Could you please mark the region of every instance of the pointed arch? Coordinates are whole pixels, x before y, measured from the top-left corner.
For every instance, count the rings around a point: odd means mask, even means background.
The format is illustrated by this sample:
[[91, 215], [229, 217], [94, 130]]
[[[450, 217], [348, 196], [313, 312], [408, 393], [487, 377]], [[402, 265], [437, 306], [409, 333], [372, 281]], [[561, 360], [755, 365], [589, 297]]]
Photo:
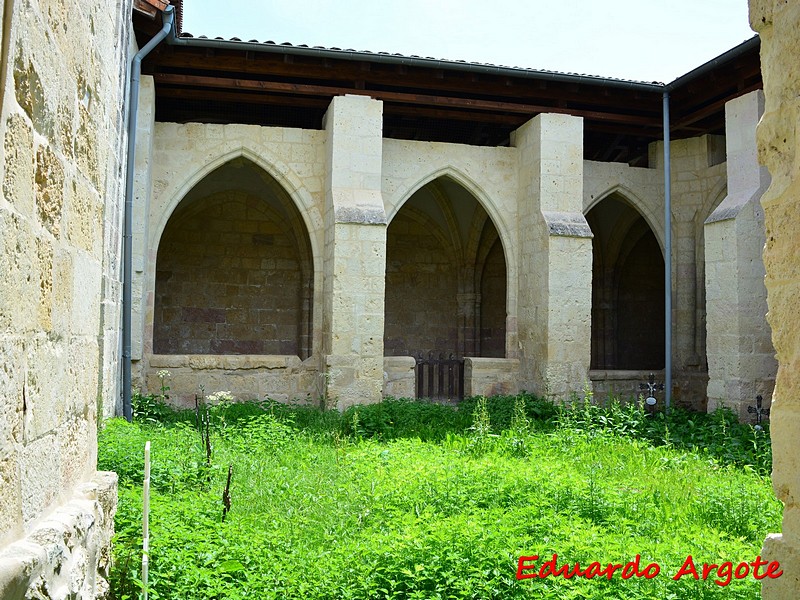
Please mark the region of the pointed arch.
[[[590, 211], [604, 200], [610, 197], [617, 197], [622, 199], [638, 212], [646, 222], [658, 241], [663, 257], [665, 250], [665, 243], [663, 227], [663, 218], [657, 210], [656, 211], [635, 192], [623, 184], [616, 184], [595, 197], [592, 201], [585, 206], [584, 211], [584, 215], [588, 215]], [[659, 203], [658, 206], [663, 207], [663, 203]]]
[[654, 231], [643, 214], [621, 193], [613, 192], [593, 203], [585, 215], [593, 234], [592, 320], [592, 350], [591, 369], [623, 370], [660, 369], [664, 366], [664, 261], [663, 250]]
[[[171, 193], [167, 192], [169, 197], [154, 228], [150, 233], [149, 248], [157, 248], [166, 225], [174, 211], [189, 192], [193, 189], [209, 175], [224, 165], [240, 158], [250, 161], [273, 179], [289, 196], [302, 217], [308, 232], [317, 231], [322, 227], [323, 219], [311, 195], [303, 185], [301, 179], [289, 167], [273, 157], [267, 158], [246, 146], [241, 146], [213, 158], [188, 175], [184, 180], [176, 184]], [[314, 236], [309, 237], [315, 266], [321, 256], [318, 242]]]
[[500, 212], [485, 190], [473, 179], [453, 165], [447, 165], [426, 174], [410, 184], [398, 189], [393, 196], [400, 200], [387, 204], [387, 223], [389, 224], [405, 203], [418, 191], [428, 184], [437, 180], [446, 178], [452, 180], [473, 196], [488, 214], [498, 231], [510, 272], [513, 268], [509, 258], [511, 246], [510, 228], [504, 214]]
[[312, 351], [313, 290], [316, 277], [312, 238], [296, 202], [279, 181], [244, 153], [237, 152], [221, 161], [214, 161], [188, 179], [193, 184], [176, 203], [155, 235], [158, 241], [153, 276], [153, 349], [156, 354], [261, 354], [309, 356]]
[[[479, 188], [450, 167], [431, 173], [406, 190], [402, 200], [389, 211], [387, 238], [386, 308], [384, 345], [387, 355], [416, 355], [430, 352], [463, 356], [481, 356], [482, 333], [481, 314], [488, 314], [492, 333], [492, 356], [505, 356], [508, 291], [508, 269], [501, 231], [486, 208], [487, 200], [481, 201]], [[489, 287], [482, 286], [483, 273], [486, 268], [491, 270]], [[488, 267], [486, 259], [495, 245], [496, 250]], [[494, 309], [485, 311], [487, 303]], [[503, 281], [497, 285], [498, 275]], [[426, 228], [415, 227], [415, 223]]]

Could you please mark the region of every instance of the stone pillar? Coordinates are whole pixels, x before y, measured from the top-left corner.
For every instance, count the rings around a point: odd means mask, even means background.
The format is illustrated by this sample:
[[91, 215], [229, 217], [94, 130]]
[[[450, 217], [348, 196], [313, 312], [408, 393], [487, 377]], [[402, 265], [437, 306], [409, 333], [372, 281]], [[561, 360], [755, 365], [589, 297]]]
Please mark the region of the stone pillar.
[[457, 293], [458, 313], [458, 348], [461, 356], [475, 356], [479, 355], [479, 347], [480, 334], [477, 328], [477, 324], [479, 313], [480, 294], [472, 293]]
[[[145, 295], [147, 277], [145, 272], [150, 251], [149, 244], [149, 221], [151, 190], [151, 162], [153, 154], [153, 145], [155, 121], [155, 89], [153, 76], [142, 75], [140, 83], [137, 123], [134, 185], [132, 236], [132, 323], [131, 356], [134, 363], [142, 360], [145, 316], [145, 312], [152, 303], [148, 303]], [[149, 317], [151, 324], [153, 317], [150, 313]]]
[[779, 560], [784, 573], [780, 578], [763, 580], [762, 595], [765, 600], [795, 600], [800, 586], [800, 464], [796, 446], [800, 437], [800, 295], [800, 172], [797, 161], [800, 145], [800, 103], [800, 62], [797, 57], [800, 46], [800, 3], [781, 0], [750, 0], [750, 23], [761, 37], [761, 56], [765, 98], [764, 116], [758, 128], [759, 159], [768, 167], [772, 177], [770, 187], [760, 200], [764, 210], [767, 242], [763, 254], [768, 294], [769, 322], [779, 365], [772, 399], [771, 426], [773, 457], [773, 486], [777, 496], [784, 504], [782, 534], [768, 536], [761, 553], [766, 560]]
[[519, 150], [519, 206], [520, 266], [517, 326], [521, 351], [520, 362], [520, 388], [539, 394], [562, 399], [572, 391], [581, 392], [587, 380], [590, 361], [591, 331], [592, 235], [582, 211], [583, 171], [583, 123], [581, 118], [565, 115], [541, 114], [515, 131], [514, 144]]
[[777, 366], [770, 338], [771, 333], [766, 320], [767, 306], [764, 279], [765, 272], [761, 256], [765, 241], [763, 210], [759, 202], [769, 183], [768, 170], [758, 165], [755, 130], [764, 108], [764, 93], [758, 90], [726, 103], [726, 131], [728, 195], [705, 222], [706, 290], [707, 322], [707, 350], [709, 370], [708, 410], [712, 411], [721, 405], [731, 407], [743, 420], [747, 418], [747, 406], [755, 404], [756, 394], [768, 400], [772, 394]]
[[386, 218], [381, 192], [382, 146], [382, 103], [364, 96], [347, 95], [334, 98], [325, 117], [327, 168], [326, 188], [323, 305], [323, 393], [327, 404], [342, 410], [352, 405], [377, 402], [381, 399], [383, 378], [384, 291], [386, 248]]

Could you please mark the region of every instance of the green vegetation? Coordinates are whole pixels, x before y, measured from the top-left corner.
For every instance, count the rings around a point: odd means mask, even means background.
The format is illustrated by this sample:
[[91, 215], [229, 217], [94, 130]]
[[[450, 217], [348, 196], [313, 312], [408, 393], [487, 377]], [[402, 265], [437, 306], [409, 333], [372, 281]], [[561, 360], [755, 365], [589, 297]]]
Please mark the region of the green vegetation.
[[[754, 561], [767, 532], [780, 530], [781, 505], [773, 498], [768, 475], [770, 450], [768, 434], [737, 423], [729, 412], [700, 415], [678, 411], [648, 416], [635, 406], [575, 404], [571, 410], [526, 395], [465, 400], [459, 408], [397, 399], [340, 413], [265, 403], [221, 404], [195, 412], [173, 413], [152, 398], [136, 398], [136, 422], [110, 421], [100, 435], [99, 467], [120, 474], [120, 495], [112, 586], [116, 598], [138, 598], [141, 554], [141, 488], [144, 441], [152, 439], [150, 598], [192, 599], [567, 598], [759, 598], [759, 583], [751, 576], [720, 587], [716, 571], [705, 581], [672, 578], [690, 553], [697, 564]], [[641, 554], [641, 566], [657, 562], [662, 572], [655, 578], [553, 577], [517, 580], [518, 557], [539, 554], [538, 565], [558, 553], [558, 564], [626, 563]], [[229, 465], [233, 465], [232, 508], [223, 523], [221, 498]], [[210, 464], [198, 425], [208, 419], [212, 452]]]

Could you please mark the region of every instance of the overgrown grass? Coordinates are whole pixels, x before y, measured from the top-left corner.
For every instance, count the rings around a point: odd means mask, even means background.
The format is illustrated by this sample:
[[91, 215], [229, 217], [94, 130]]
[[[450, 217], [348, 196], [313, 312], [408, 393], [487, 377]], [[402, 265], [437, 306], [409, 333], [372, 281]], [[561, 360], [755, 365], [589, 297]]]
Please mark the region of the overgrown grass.
[[[375, 599], [397, 598], [757, 598], [759, 584], [750, 577], [723, 587], [688, 577], [671, 580], [689, 553], [699, 562], [754, 561], [766, 532], [779, 529], [781, 506], [773, 497], [766, 472], [769, 454], [768, 435], [737, 424], [730, 414], [693, 415], [677, 412], [649, 417], [636, 407], [576, 405], [569, 411], [529, 396], [466, 400], [459, 408], [398, 399], [342, 413], [270, 404], [224, 404], [211, 408], [213, 458], [209, 468], [192, 413], [152, 415], [138, 405], [139, 422], [110, 421], [100, 436], [100, 467], [118, 471], [121, 481], [113, 583], [116, 598], [138, 597], [136, 573], [140, 559], [142, 451], [145, 440], [152, 439], [151, 598]], [[520, 555], [552, 556], [556, 552], [560, 563], [625, 563], [640, 553], [642, 564], [657, 562], [663, 572], [653, 579], [515, 579]], [[232, 510], [222, 523], [222, 490], [229, 463], [233, 465]]]

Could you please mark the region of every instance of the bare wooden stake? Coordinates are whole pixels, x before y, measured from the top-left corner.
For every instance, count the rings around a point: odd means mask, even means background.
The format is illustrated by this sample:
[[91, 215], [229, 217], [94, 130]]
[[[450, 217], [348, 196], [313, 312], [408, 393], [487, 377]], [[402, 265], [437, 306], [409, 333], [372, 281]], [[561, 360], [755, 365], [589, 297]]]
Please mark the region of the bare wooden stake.
[[223, 492], [222, 499], [223, 504], [222, 521], [224, 522], [227, 514], [231, 508], [231, 503], [230, 488], [232, 476], [232, 463], [229, 466], [226, 486]]

